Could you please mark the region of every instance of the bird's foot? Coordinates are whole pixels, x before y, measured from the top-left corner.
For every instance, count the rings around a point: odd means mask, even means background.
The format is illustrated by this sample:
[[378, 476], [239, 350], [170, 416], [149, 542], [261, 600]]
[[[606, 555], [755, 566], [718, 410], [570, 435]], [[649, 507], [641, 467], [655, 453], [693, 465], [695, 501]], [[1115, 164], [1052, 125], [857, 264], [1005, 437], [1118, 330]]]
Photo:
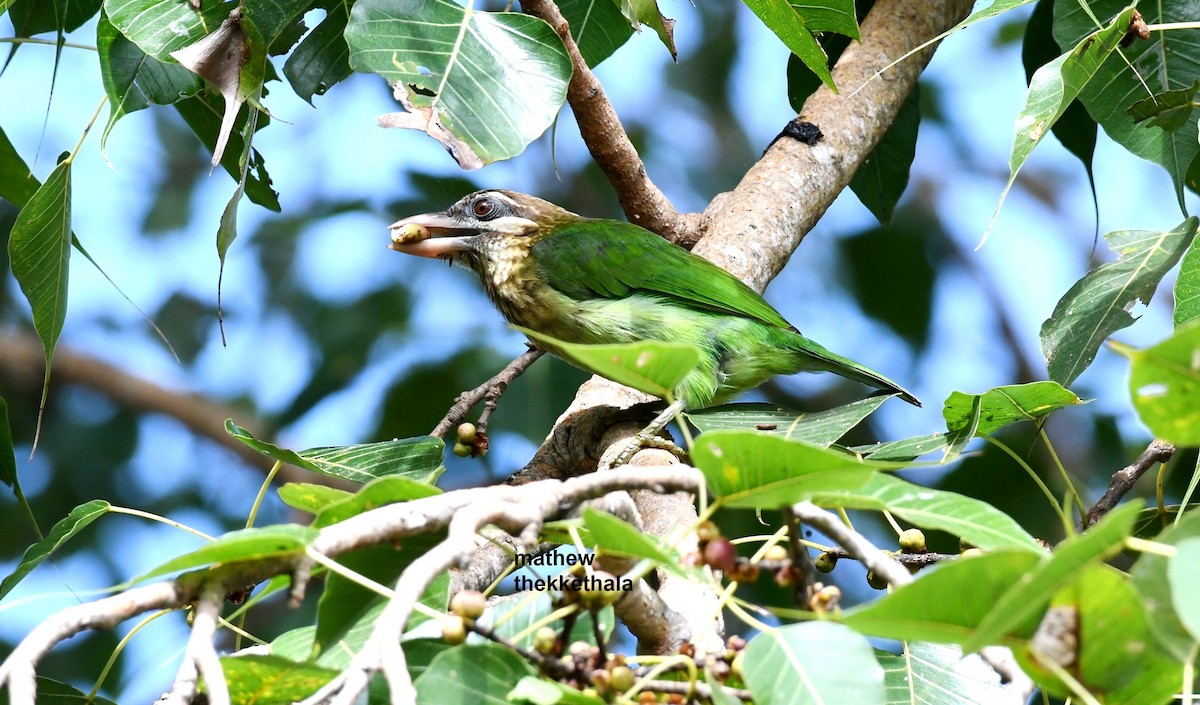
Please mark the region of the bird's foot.
[[687, 460], [687, 452], [671, 440], [658, 435], [656, 430], [645, 429], [636, 435], [621, 453], [613, 461], [610, 467], [615, 468], [628, 463], [638, 451], [648, 448], [661, 449], [671, 453], [681, 460]]

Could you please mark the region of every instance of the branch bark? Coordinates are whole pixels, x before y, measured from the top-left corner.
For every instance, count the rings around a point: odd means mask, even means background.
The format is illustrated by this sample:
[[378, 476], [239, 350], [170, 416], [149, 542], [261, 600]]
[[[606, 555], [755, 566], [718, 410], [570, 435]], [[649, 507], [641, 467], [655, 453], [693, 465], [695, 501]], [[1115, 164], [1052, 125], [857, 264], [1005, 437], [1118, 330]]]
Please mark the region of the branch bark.
[[[275, 462], [225, 433], [224, 421], [230, 418], [244, 418], [249, 415], [245, 411], [192, 394], [169, 389], [132, 374], [104, 361], [60, 347], [55, 353], [51, 381], [52, 385], [78, 385], [100, 393], [117, 403], [139, 411], [164, 414], [180, 422], [191, 432], [233, 452], [245, 463], [264, 472], [268, 472]], [[44, 354], [40, 343], [28, 335], [7, 333], [0, 335], [0, 380], [26, 392], [36, 394], [40, 390], [44, 372]], [[285, 482], [326, 483], [322, 476], [291, 467], [283, 467], [279, 479]], [[244, 422], [243, 426], [254, 426], [253, 422]]]
[[560, 35], [572, 63], [573, 73], [568, 86], [568, 98], [582, 137], [591, 155], [611, 184], [626, 215], [630, 221], [677, 242], [696, 242], [704, 217], [700, 214], [680, 214], [647, 175], [645, 166], [629, 138], [601, 85], [585, 62], [572, 36], [567, 22], [552, 0], [525, 0], [521, 3], [524, 11], [546, 21]]
[[1150, 443], [1134, 462], [1113, 474], [1109, 485], [1103, 495], [1087, 513], [1084, 519], [1077, 528], [1081, 530], [1096, 523], [1106, 514], [1113, 509], [1132, 488], [1141, 476], [1155, 464], [1168, 462], [1175, 453], [1175, 446], [1165, 441], [1157, 439]]

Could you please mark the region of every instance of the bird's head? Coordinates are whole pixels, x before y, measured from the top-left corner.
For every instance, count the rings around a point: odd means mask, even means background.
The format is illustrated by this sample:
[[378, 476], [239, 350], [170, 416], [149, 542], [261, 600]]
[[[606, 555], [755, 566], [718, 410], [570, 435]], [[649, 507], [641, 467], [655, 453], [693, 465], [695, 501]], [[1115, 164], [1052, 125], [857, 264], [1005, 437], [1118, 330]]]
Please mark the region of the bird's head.
[[388, 226], [392, 233], [391, 249], [408, 254], [434, 258], [456, 259], [460, 255], [479, 250], [482, 238], [528, 239], [535, 240], [538, 233], [546, 233], [557, 225], [580, 217], [540, 198], [508, 190], [482, 190], [467, 195], [444, 211], [410, 216]]

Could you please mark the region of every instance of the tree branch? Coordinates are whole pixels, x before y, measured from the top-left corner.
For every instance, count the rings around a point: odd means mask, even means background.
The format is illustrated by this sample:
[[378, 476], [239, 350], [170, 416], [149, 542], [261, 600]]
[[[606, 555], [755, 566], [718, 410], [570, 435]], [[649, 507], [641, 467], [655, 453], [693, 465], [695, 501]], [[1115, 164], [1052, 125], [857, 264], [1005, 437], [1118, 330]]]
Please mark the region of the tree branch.
[[552, 0], [522, 0], [523, 10], [547, 22], [560, 35], [573, 66], [573, 74], [569, 83], [567, 96], [583, 139], [593, 159], [610, 182], [629, 221], [667, 237], [671, 241], [695, 243], [704, 217], [700, 214], [680, 214], [646, 174], [645, 166], [629, 138], [602, 87], [581, 55], [567, 22]]
[[497, 401], [511, 383], [526, 370], [529, 366], [543, 355], [544, 351], [537, 349], [529, 349], [513, 360], [500, 372], [478, 387], [460, 394], [446, 414], [429, 435], [440, 438], [466, 419], [470, 409], [481, 400], [486, 400], [483, 414], [480, 418], [479, 431], [486, 432], [487, 420], [496, 406]]
[[1176, 451], [1175, 446], [1165, 441], [1157, 439], [1150, 443], [1134, 462], [1113, 474], [1109, 485], [1103, 495], [1087, 513], [1084, 519], [1077, 528], [1081, 530], [1094, 524], [1118, 504], [1123, 497], [1130, 491], [1141, 476], [1155, 464], [1168, 462]]
[[876, 547], [868, 540], [842, 522], [841, 518], [809, 502], [805, 501], [792, 505], [791, 510], [797, 519], [816, 528], [842, 546], [850, 556], [858, 560], [867, 568], [894, 586], [906, 585], [914, 579], [907, 569], [882, 550]]
[[[234, 407], [213, 402], [197, 395], [171, 390], [129, 373], [109, 363], [59, 347], [53, 359], [52, 385], [73, 384], [88, 388], [100, 393], [121, 405], [145, 412], [160, 413], [177, 420], [196, 436], [207, 439], [234, 452], [246, 463], [265, 472], [271, 468], [274, 461], [248, 447], [225, 432], [224, 423], [227, 418], [246, 417], [247, 413]], [[0, 378], [18, 388], [34, 394], [40, 391], [44, 370], [44, 355], [40, 343], [31, 337], [6, 331], [0, 338]], [[284, 469], [283, 481], [320, 482], [317, 475], [290, 467]]]

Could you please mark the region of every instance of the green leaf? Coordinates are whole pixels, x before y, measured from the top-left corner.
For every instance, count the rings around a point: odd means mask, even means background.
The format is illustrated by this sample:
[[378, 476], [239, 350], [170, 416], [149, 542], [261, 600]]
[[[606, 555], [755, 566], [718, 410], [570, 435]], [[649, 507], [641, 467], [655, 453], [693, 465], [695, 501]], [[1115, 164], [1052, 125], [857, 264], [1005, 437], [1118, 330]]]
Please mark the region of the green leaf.
[[0, 481], [11, 487], [17, 482], [17, 470], [14, 447], [9, 420], [6, 400], [0, 395]]
[[100, 10], [101, 0], [11, 0], [7, 4], [9, 8], [9, 16], [18, 37], [30, 37], [43, 33], [54, 31], [65, 34], [76, 30], [88, 21]]
[[11, 269], [31, 307], [34, 326], [43, 345], [46, 361], [41, 405], [43, 410], [48, 392], [52, 357], [66, 317], [69, 255], [71, 243], [71, 161], [67, 158], [59, 164], [24, 205], [10, 231], [8, 244]]
[[222, 656], [221, 664], [228, 687], [231, 705], [259, 705], [265, 703], [291, 703], [303, 700], [338, 675], [338, 671], [306, 663], [299, 663], [272, 655]]
[[38, 189], [40, 184], [31, 172], [10, 141], [4, 131], [0, 127], [0, 197], [14, 204], [19, 208], [23, 207]]
[[583, 514], [584, 523], [597, 547], [604, 554], [648, 559], [655, 562], [657, 566], [684, 577], [694, 577], [694, 573], [690, 573], [682, 567], [681, 558], [678, 552], [654, 535], [642, 532], [626, 522], [605, 512], [590, 508], [585, 508]]
[[318, 484], [289, 482], [278, 488], [279, 497], [287, 506], [316, 515], [325, 508], [335, 503], [354, 496], [351, 492]]
[[381, 506], [440, 494], [441, 490], [426, 482], [403, 475], [392, 474], [379, 477], [369, 482], [353, 495], [330, 504], [321, 509], [312, 525], [319, 528], [333, 524]]
[[114, 126], [123, 116], [156, 104], [171, 104], [196, 94], [204, 87], [200, 78], [177, 63], [167, 63], [149, 55], [122, 34], [109, 20], [106, 14], [102, 13], [97, 28], [97, 46], [103, 84], [109, 100], [110, 114], [101, 141], [102, 150]]
[[884, 671], [886, 698], [883, 702], [887, 705], [989, 705], [1012, 700], [1011, 693], [1001, 684], [999, 675], [978, 658], [965, 658], [960, 648], [921, 642], [904, 642], [902, 654], [897, 655], [877, 652], [876, 656]]
[[348, 3], [333, 2], [328, 9], [326, 17], [308, 34], [292, 52], [285, 63], [283, 72], [296, 94], [311, 104], [313, 95], [324, 95], [329, 88], [348, 77], [352, 72], [349, 61], [350, 50], [343, 35], [349, 19]]
[[677, 52], [673, 34], [675, 20], [663, 16], [658, 6], [658, 0], [616, 0], [623, 14], [634, 29], [643, 24], [650, 26], [654, 31], [668, 50], [673, 60], [677, 60]]
[[[497, 636], [508, 640], [520, 648], [531, 649], [533, 645], [534, 630], [528, 629], [549, 615], [555, 608], [549, 592], [542, 592], [534, 594], [526, 594], [518, 599], [503, 602], [488, 611], [482, 619], [483, 624], [493, 629]], [[579, 616], [565, 642], [583, 641], [591, 645], [596, 645], [595, 633], [590, 616]], [[601, 636], [607, 640], [615, 627], [615, 612], [611, 606], [606, 606], [597, 612]], [[550, 621], [547, 625], [561, 633], [563, 624], [562, 619]], [[523, 635], [520, 639], [516, 639], [517, 635]]]
[[[37, 675], [35, 682], [35, 690], [36, 702], [40, 705], [118, 705], [113, 701], [102, 696], [86, 694], [71, 685]], [[9, 688], [2, 688], [0, 692], [0, 705], [9, 705]]]
[[170, 560], [134, 579], [138, 582], [170, 573], [204, 566], [284, 556], [302, 553], [319, 533], [316, 529], [294, 525], [279, 525], [233, 531], [223, 535], [196, 550]]
[[1069, 384], [1092, 363], [1101, 344], [1114, 332], [1132, 324], [1135, 320], [1127, 311], [1139, 300], [1148, 304], [1160, 280], [1175, 265], [1194, 238], [1200, 218], [1192, 217], [1171, 230], [1163, 232], [1141, 231], [1117, 231], [1106, 234], [1105, 238], [1118, 257], [1116, 261], [1100, 265], [1081, 278], [1059, 301], [1050, 317], [1043, 323], [1040, 336], [1051, 379], [1065, 385]]
[[[1197, 641], [1185, 627], [1175, 607], [1175, 600], [1169, 575], [1172, 560], [1157, 554], [1143, 553], [1130, 570], [1131, 582], [1140, 594], [1147, 611], [1150, 627], [1158, 642], [1166, 648], [1177, 660], [1184, 661], [1191, 658], [1190, 653]], [[1168, 528], [1156, 537], [1154, 541], [1170, 546], [1178, 546], [1193, 539], [1200, 538], [1200, 513], [1193, 512], [1184, 516], [1180, 523]]]
[[920, 527], [942, 530], [965, 539], [973, 545], [985, 549], [1022, 549], [1039, 553], [1043, 552], [1040, 546], [1015, 520], [985, 502], [951, 492], [922, 487], [888, 475], [874, 474], [861, 488], [819, 492], [812, 498], [815, 503], [825, 506], [839, 506], [844, 508], [891, 512]]
[[908, 184], [911, 166], [915, 156], [916, 144], [920, 122], [919, 95], [919, 85], [915, 85], [901, 106], [895, 118], [873, 150], [859, 166], [850, 181], [850, 188], [882, 225], [890, 223], [896, 206]]
[[885, 700], [884, 674], [867, 641], [862, 635], [842, 625], [818, 621], [784, 626], [755, 636], [746, 646], [743, 665], [744, 679], [756, 702], [768, 705], [799, 705], [813, 703], [836, 703], [840, 705], [877, 705]]
[[1200, 318], [1200, 248], [1191, 245], [1181, 259], [1180, 269], [1174, 290], [1175, 305], [1173, 319], [1176, 328], [1190, 321]]
[[745, 430], [754, 429], [764, 433], [807, 442], [825, 447], [834, 443], [894, 395], [877, 395], [821, 412], [798, 412], [771, 404], [759, 403], [730, 404], [687, 412], [687, 419], [703, 432], [740, 429]]
[[231, 0], [220, 2], [204, 2], [200, 11], [194, 10], [190, 3], [177, 0], [105, 0], [104, 7], [109, 20], [120, 32], [147, 54], [163, 62], [174, 62], [169, 53], [194, 43], [221, 25], [238, 2]]
[[[1052, 127], [1053, 134], [1063, 146], [1080, 160], [1086, 171], [1092, 191], [1093, 201], [1096, 197], [1093, 164], [1098, 125], [1088, 114], [1081, 102], [1073, 100]], [[1022, 46], [1022, 58], [1028, 83], [1039, 68], [1055, 59], [1061, 51], [1054, 39], [1053, 30], [1053, 12], [1054, 0], [1038, 0], [1028, 22]]]
[[416, 701], [418, 705], [509, 705], [506, 697], [524, 677], [537, 675], [536, 671], [523, 658], [504, 647], [495, 644], [475, 645], [464, 644], [447, 650], [437, 655], [414, 684], [417, 692]]
[[439, 439], [426, 436], [373, 443], [332, 447], [318, 447], [297, 452], [281, 448], [268, 442], [257, 439], [245, 429], [227, 419], [226, 432], [255, 450], [276, 460], [331, 477], [336, 477], [362, 483], [387, 475], [400, 475], [423, 482], [431, 482], [440, 474], [444, 443]]
[[974, 435], [991, 434], [1008, 424], [1020, 421], [1035, 421], [1058, 409], [1085, 403], [1073, 393], [1055, 382], [1042, 381], [1024, 384], [997, 387], [978, 395], [953, 391], [944, 403], [943, 413], [949, 431], [954, 431], [965, 428], [971, 423], [973, 406], [977, 397], [979, 400], [979, 419]]
[[674, 389], [699, 363], [699, 352], [691, 345], [667, 343], [652, 341], [625, 344], [591, 345], [568, 343], [519, 326], [513, 326], [535, 342], [547, 347], [570, 363], [619, 383], [661, 398], [671, 397]]
[[861, 488], [877, 470], [899, 468], [901, 464], [875, 462], [800, 441], [788, 440], [751, 431], [715, 431], [701, 435], [692, 451], [693, 464], [704, 473], [711, 492], [725, 507], [774, 508], [809, 499], [817, 493]]
[[1139, 351], [1122, 347], [1117, 350], [1128, 356], [1131, 362], [1130, 389], [1134, 407], [1142, 421], [1155, 436], [1182, 446], [1200, 446], [1200, 321], [1192, 321], [1176, 329], [1172, 336], [1150, 348]]
[[24, 577], [59, 549], [70, 539], [108, 511], [110, 504], [102, 500], [92, 500], [76, 507], [65, 517], [56, 523], [45, 538], [30, 546], [25, 552], [15, 571], [0, 582], [0, 599], [7, 595]]
[[[782, 0], [742, 0], [751, 10], [785, 45], [795, 55], [836, 94], [837, 90], [828, 66], [828, 57], [815, 35], [816, 30], [809, 28], [798, 7]], [[853, 10], [849, 16], [854, 19]]]
[[[870, 635], [887, 638], [961, 644], [971, 638], [977, 624], [991, 612], [1000, 598], [1024, 579], [1025, 574], [1037, 567], [1046, 558], [1029, 551], [1004, 550], [947, 562], [909, 584], [900, 587], [876, 601], [847, 611], [843, 621], [846, 625]], [[1026, 638], [1034, 632], [1040, 615], [1035, 614], [1014, 628], [1008, 636]]]
[[[319, 603], [314, 643], [318, 654], [317, 663], [326, 667], [344, 669], [368, 641], [387, 603], [385, 598], [339, 575], [331, 575]], [[389, 547], [377, 546], [355, 552], [339, 561], [347, 568], [377, 582], [390, 585], [395, 583], [403, 569], [419, 556], [418, 545], [413, 545], [398, 553]], [[442, 573], [427, 587], [419, 601], [424, 608], [413, 613], [406, 626], [406, 634], [410, 635], [429, 619], [428, 613], [445, 613], [449, 599], [449, 573]], [[433, 541], [422, 541], [419, 546], [423, 551], [432, 548]]]
[[1132, 530], [1133, 524], [1142, 505], [1138, 501], [1121, 505], [1106, 515], [1102, 520], [1082, 534], [1070, 537], [1055, 547], [1048, 560], [1044, 560], [1017, 585], [1003, 595], [984, 619], [979, 624], [976, 632], [963, 646], [965, 651], [972, 652], [988, 645], [998, 643], [1002, 636], [1010, 633], [1031, 616], [1040, 613], [1055, 592], [1063, 588], [1085, 568], [1118, 553]]
[[1174, 131], [1180, 129], [1190, 121], [1193, 110], [1196, 106], [1194, 98], [1200, 87], [1200, 79], [1197, 79], [1192, 85], [1184, 89], [1168, 90], [1138, 101], [1126, 110], [1137, 123], [1149, 120], [1149, 126], [1159, 127], [1167, 131]]
[[1168, 560], [1167, 573], [1170, 582], [1173, 607], [1180, 621], [1190, 634], [1193, 640], [1200, 641], [1200, 602], [1195, 593], [1195, 587], [1200, 579], [1200, 537], [1184, 539], [1176, 545], [1176, 555]]
[[1125, 9], [1103, 28], [1090, 32], [1069, 51], [1038, 69], [1030, 79], [1025, 105], [1016, 118], [1014, 127], [1016, 134], [1009, 160], [1010, 176], [1004, 188], [988, 228], [989, 232], [1004, 201], [1026, 159], [1084, 89], [1095, 79], [1102, 64], [1112, 55], [1128, 29], [1133, 10], [1132, 5]]
[[604, 705], [605, 701], [596, 695], [586, 694], [565, 684], [546, 680], [540, 677], [526, 676], [519, 681], [516, 687], [506, 695], [509, 702], [528, 703], [532, 705]]
[[633, 35], [633, 27], [623, 16], [616, 3], [611, 0], [557, 0], [557, 4], [585, 61], [589, 67], [595, 67], [622, 46]]
[[[188, 125], [210, 152], [216, 149], [224, 106], [221, 96], [205, 92], [178, 102], [173, 105]], [[271, 188], [271, 181], [262, 156], [257, 150], [251, 149], [249, 154], [248, 169], [243, 187], [247, 196], [255, 203], [275, 212], [281, 211], [277, 193]], [[235, 122], [235, 127], [221, 160], [221, 166], [237, 181], [241, 180], [242, 170], [240, 164], [240, 156], [246, 152], [245, 142], [241, 134], [251, 114], [256, 114], [255, 131], [262, 130], [269, 122], [269, 116], [253, 111], [244, 111]]]
[[939, 433], [894, 441], [851, 447], [849, 451], [866, 456], [873, 460], [886, 461], [897, 461], [901, 462], [910, 461], [928, 453], [945, 447], [947, 443], [947, 435]]
[[463, 169], [472, 169], [518, 155], [550, 126], [564, 102], [572, 68], [560, 38], [544, 20], [518, 13], [469, 11], [450, 1], [408, 2], [400, 0], [360, 0], [355, 3], [344, 35], [350, 47], [350, 64], [356, 71], [376, 73], [387, 79], [406, 112], [389, 115], [387, 125], [423, 130], [443, 144]]
[[[1195, 66], [1200, 62], [1200, 30], [1154, 31], [1149, 41], [1136, 41], [1129, 47], [1110, 54], [1078, 96], [1090, 114], [1113, 140], [1134, 154], [1163, 167], [1171, 177], [1182, 209], [1184, 185], [1195, 190], [1196, 184], [1188, 180], [1189, 169], [1200, 150], [1195, 122], [1191, 122], [1181, 129], [1170, 132], [1144, 124], [1137, 125], [1125, 109], [1133, 103], [1156, 93], [1190, 87], [1196, 76]], [[1086, 11], [1077, 0], [1056, 0], [1054, 12], [1054, 35], [1061, 47], [1073, 47], [1096, 29], [1091, 15], [1102, 18], [1120, 15], [1113, 32], [1123, 36], [1128, 27], [1125, 11], [1126, 2], [1119, 0], [1091, 0]], [[1195, 21], [1193, 8], [1177, 3], [1143, 3], [1138, 8], [1147, 24]]]

